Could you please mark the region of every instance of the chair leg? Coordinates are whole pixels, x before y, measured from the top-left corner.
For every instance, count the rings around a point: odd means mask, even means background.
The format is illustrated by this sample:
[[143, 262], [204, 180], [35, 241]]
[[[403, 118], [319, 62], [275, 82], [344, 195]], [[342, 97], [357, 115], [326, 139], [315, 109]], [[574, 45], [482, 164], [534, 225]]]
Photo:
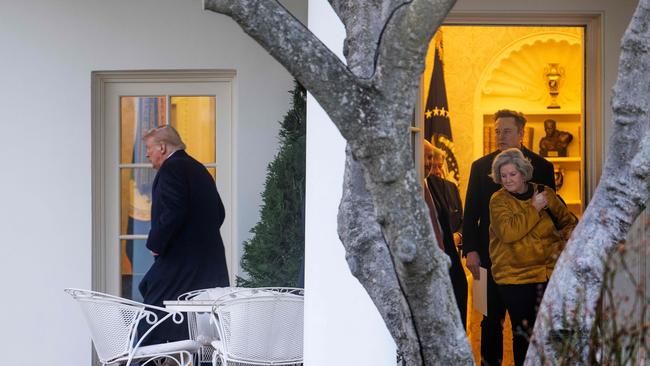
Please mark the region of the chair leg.
[[212, 366], [226, 366], [226, 363], [221, 354], [216, 353], [213, 353]]
[[180, 362], [178, 358], [171, 355], [160, 355], [162, 356], [157, 356], [149, 359], [145, 362], [140, 365], [144, 366], [152, 364], [155, 366], [187, 366], [181, 358]]
[[191, 363], [193, 358], [192, 354], [191, 354], [187, 352], [180, 352], [180, 358], [181, 366], [189, 366]]

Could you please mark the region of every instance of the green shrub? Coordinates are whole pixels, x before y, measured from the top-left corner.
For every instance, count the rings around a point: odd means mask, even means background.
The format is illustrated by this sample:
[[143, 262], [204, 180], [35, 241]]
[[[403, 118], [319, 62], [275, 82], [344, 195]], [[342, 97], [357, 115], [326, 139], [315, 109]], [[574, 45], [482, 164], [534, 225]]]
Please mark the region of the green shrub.
[[305, 196], [305, 140], [306, 118], [306, 93], [304, 88], [296, 82], [292, 95], [292, 106], [281, 123], [281, 129], [279, 133], [280, 148], [275, 158], [268, 166], [265, 187], [262, 197], [263, 201], [260, 213], [260, 220], [251, 231], [255, 236], [244, 244], [244, 249], [241, 265], [248, 277], [237, 277], [238, 286], [247, 287], [261, 287], [276, 286], [295, 287], [299, 285], [304, 255], [304, 218]]

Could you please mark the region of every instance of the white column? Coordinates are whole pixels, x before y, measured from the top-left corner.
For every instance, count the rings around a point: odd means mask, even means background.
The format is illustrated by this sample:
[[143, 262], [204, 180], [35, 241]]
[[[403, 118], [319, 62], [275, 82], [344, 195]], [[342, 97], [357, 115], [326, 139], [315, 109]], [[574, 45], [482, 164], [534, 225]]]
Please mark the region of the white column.
[[[310, 366], [349, 365], [396, 365], [395, 345], [376, 308], [361, 285], [351, 274], [346, 262], [344, 249], [338, 237], [336, 222], [343, 181], [345, 142], [334, 125], [313, 97], [309, 94], [307, 104], [306, 208], [306, 252], [305, 281], [306, 293], [305, 316], [305, 364]], [[327, 2], [309, 0], [309, 28], [343, 60], [342, 47], [345, 34], [344, 27]]]

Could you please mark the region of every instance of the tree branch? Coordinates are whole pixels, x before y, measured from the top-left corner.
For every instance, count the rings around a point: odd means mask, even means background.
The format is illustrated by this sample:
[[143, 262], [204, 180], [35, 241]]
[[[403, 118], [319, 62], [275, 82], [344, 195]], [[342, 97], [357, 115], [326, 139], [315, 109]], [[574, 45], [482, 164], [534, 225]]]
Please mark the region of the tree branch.
[[327, 112], [345, 138], [352, 138], [357, 134], [361, 124], [358, 109], [348, 107], [357, 104], [363, 92], [358, 86], [356, 78], [336, 55], [276, 1], [266, 0], [204, 0], [204, 9], [230, 16], [234, 20], [273, 57], [281, 64], [310, 92]]
[[413, 89], [413, 85], [419, 85], [419, 79], [424, 69], [424, 61], [429, 43], [435, 33], [457, 0], [414, 0], [395, 9], [383, 32], [379, 44], [375, 73], [373, 80], [378, 89], [384, 91], [390, 91], [388, 98], [407, 94]]
[[[345, 26], [346, 30], [346, 38], [344, 44], [344, 54], [346, 58], [348, 66], [354, 73], [357, 77], [368, 79], [373, 75], [375, 66], [374, 61], [380, 36], [384, 25], [390, 14], [395, 7], [402, 4], [404, 1], [353, 0], [330, 0], [331, 5]], [[386, 11], [388, 7], [391, 11]]]

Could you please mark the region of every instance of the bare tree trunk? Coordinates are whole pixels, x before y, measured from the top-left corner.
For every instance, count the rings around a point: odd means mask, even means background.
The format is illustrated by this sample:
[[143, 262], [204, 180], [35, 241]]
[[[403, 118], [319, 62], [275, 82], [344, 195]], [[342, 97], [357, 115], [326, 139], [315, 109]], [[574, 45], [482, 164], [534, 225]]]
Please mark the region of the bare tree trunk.
[[560, 258], [545, 294], [536, 323], [533, 338], [527, 354], [527, 364], [534, 365], [542, 364], [557, 365], [562, 356], [553, 345], [564, 341], [569, 337], [578, 342], [583, 354], [582, 359], [587, 361], [590, 350], [588, 339], [596, 314], [604, 270], [604, 260], [626, 236], [636, 217], [643, 211], [650, 194], [650, 1], [641, 0], [623, 39], [617, 81], [612, 102], [614, 124], [606, 164], [594, 196]]
[[455, 301], [448, 272], [450, 261], [437, 245], [412, 158], [409, 129], [428, 43], [456, 0], [373, 1], [367, 0], [330, 1], [347, 29], [345, 52], [348, 63], [347, 67], [310, 32], [275, 1], [261, 0], [205, 0], [205, 8], [231, 17], [254, 39], [293, 74], [319, 102], [348, 142], [345, 184], [339, 217], [339, 234], [346, 248], [348, 262], [353, 273], [365, 287], [378, 308], [407, 363], [411, 365], [454, 364], [473, 364], [473, 359]]

